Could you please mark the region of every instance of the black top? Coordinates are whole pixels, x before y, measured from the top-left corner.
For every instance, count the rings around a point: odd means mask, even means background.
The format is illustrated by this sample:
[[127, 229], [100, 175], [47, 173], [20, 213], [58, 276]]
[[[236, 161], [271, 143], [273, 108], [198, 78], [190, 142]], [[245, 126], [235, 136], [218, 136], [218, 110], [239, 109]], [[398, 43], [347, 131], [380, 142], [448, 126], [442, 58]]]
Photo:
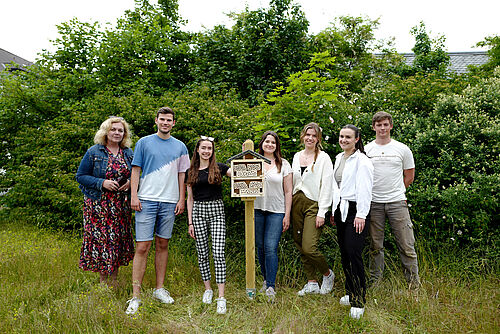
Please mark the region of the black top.
[[[217, 185], [208, 183], [208, 168], [198, 170], [198, 182], [192, 186], [193, 193], [193, 197], [194, 201], [210, 201], [220, 199], [222, 199], [222, 184]], [[217, 163], [222, 177], [226, 175], [227, 172], [230, 167], [222, 163]], [[186, 181], [187, 177], [188, 173], [186, 173]]]

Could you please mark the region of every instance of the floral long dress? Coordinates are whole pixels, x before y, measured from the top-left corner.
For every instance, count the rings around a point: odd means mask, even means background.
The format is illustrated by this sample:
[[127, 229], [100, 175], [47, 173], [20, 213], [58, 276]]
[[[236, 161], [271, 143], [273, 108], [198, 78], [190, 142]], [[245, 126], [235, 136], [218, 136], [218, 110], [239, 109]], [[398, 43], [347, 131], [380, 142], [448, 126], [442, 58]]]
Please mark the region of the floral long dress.
[[[83, 242], [81, 250], [80, 261], [79, 266], [84, 270], [110, 274], [117, 270], [119, 266], [127, 265], [133, 259], [134, 253], [134, 247], [131, 226], [131, 210], [129, 201], [127, 199], [127, 193], [121, 191], [113, 192], [102, 188], [102, 194], [100, 200], [93, 200], [85, 196], [83, 208]], [[122, 177], [130, 178], [130, 171], [125, 161], [121, 148], [116, 156], [114, 155], [106, 148], [108, 155], [108, 162], [106, 170], [106, 179], [118, 181]]]

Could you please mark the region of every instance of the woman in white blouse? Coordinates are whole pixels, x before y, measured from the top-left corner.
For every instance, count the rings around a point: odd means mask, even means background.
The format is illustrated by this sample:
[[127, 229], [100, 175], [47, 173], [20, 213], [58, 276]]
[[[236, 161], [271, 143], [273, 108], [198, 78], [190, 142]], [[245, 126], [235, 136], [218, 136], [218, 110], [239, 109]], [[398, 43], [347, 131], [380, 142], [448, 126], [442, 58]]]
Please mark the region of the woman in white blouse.
[[[321, 150], [322, 131], [318, 124], [312, 122], [306, 125], [301, 132], [300, 139], [305, 148], [294, 155], [292, 165], [293, 179], [292, 217], [293, 235], [294, 241], [301, 254], [301, 258], [308, 281], [298, 293], [299, 296], [318, 293], [325, 294], [329, 293], [333, 288], [334, 276], [318, 246], [319, 241], [325, 220], [325, 214], [330, 208], [332, 201], [332, 185], [333, 167], [332, 162], [328, 154]], [[317, 281], [317, 273], [323, 274], [321, 288]]]
[[341, 261], [346, 279], [345, 283], [346, 295], [340, 299], [340, 305], [351, 305], [350, 314], [352, 318], [358, 319], [364, 314], [365, 293], [366, 289], [365, 276], [362, 254], [368, 230], [370, 206], [372, 194], [373, 176], [373, 164], [365, 154], [359, 128], [349, 124], [342, 128], [339, 135], [339, 145], [344, 151], [337, 155], [334, 166], [333, 201], [331, 223], [337, 225], [338, 241], [341, 253]]
[[265, 196], [257, 198], [254, 203], [255, 213], [255, 236], [257, 252], [261, 270], [264, 280], [261, 292], [265, 292], [269, 299], [275, 298], [275, 281], [278, 268], [278, 246], [282, 233], [289, 228], [292, 197], [292, 176], [290, 164], [282, 157], [279, 137], [274, 131], [268, 131], [263, 134], [259, 144], [259, 153], [270, 160], [272, 164], [264, 164], [265, 186]]

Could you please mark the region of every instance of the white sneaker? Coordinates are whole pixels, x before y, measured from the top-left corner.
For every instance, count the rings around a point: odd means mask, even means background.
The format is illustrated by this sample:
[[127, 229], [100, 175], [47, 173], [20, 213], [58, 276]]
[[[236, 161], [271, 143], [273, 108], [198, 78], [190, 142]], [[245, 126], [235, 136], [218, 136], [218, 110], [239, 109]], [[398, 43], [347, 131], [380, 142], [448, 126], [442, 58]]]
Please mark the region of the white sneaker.
[[276, 294], [276, 293], [273, 287], [268, 287], [265, 292], [266, 295], [268, 299], [268, 301], [273, 302], [275, 298]]
[[226, 300], [224, 297], [220, 297], [216, 299], [217, 303], [217, 313], [220, 314], [226, 314], [227, 309], [226, 306]]
[[329, 269], [329, 275], [327, 276], [323, 276], [323, 279], [320, 291], [321, 294], [327, 294], [331, 292], [333, 287], [335, 275], [331, 269]]
[[141, 300], [137, 297], [133, 297], [133, 298], [127, 301], [128, 305], [128, 306], [125, 313], [128, 315], [132, 315], [136, 313], [141, 303]]
[[360, 318], [364, 313], [364, 308], [351, 307], [350, 312], [350, 317], [354, 319], [360, 319]]
[[309, 282], [304, 285], [303, 289], [298, 292], [299, 297], [300, 296], [304, 296], [306, 294], [316, 294], [320, 293], [320, 289], [318, 283], [316, 282]]
[[211, 290], [205, 290], [204, 294], [202, 299], [203, 303], [207, 304], [211, 304], [213, 296], [213, 290], [209, 289]]
[[349, 306], [350, 306], [350, 300], [349, 295], [344, 295], [346, 296], [341, 297], [339, 301], [340, 305]]
[[174, 303], [174, 299], [172, 298], [167, 290], [162, 287], [162, 288], [159, 289], [155, 289], [153, 293], [153, 297], [157, 299], [161, 302], [163, 303], [170, 304]]
[[259, 293], [265, 293], [267, 289], [267, 284], [265, 280], [264, 279], [263, 284], [260, 290], [259, 289]]

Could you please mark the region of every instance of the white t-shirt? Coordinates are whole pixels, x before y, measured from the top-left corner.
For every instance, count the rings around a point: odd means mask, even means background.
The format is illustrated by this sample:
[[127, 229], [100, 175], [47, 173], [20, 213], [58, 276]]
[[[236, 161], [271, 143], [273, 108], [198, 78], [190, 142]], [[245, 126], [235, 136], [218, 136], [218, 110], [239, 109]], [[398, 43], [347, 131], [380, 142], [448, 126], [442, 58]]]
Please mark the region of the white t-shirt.
[[267, 171], [265, 171], [265, 196], [256, 198], [254, 202], [254, 208], [275, 213], [285, 213], [285, 201], [283, 183], [283, 178], [292, 172], [289, 162], [282, 158], [282, 163], [281, 172], [278, 173], [276, 165]]
[[374, 178], [372, 194], [372, 201], [378, 203], [387, 203], [406, 200], [405, 194], [406, 190], [403, 179], [403, 170], [415, 168], [413, 156], [411, 151], [408, 146], [393, 139], [387, 145], [378, 145], [374, 141], [365, 146], [365, 150], [367, 155], [371, 160], [374, 166]]

